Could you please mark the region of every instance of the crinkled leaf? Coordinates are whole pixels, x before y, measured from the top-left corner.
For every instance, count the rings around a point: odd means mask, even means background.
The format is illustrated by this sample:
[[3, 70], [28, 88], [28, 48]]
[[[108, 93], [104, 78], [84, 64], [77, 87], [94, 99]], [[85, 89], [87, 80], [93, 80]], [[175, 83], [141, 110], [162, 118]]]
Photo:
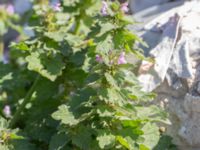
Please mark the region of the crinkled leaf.
[[139, 150], [151, 150], [149, 148], [142, 144], [139, 145]]
[[114, 113], [112, 109], [108, 107], [104, 106], [100, 106], [97, 110], [97, 114], [98, 113], [100, 117], [113, 117]]
[[29, 49], [28, 45], [24, 42], [20, 42], [18, 43], [13, 43], [12, 42], [11, 47], [13, 47], [20, 50], [25, 51], [29, 50]]
[[35, 71], [39, 73], [43, 76], [53, 81], [60, 75], [61, 75], [62, 71], [65, 67], [64, 63], [62, 61], [62, 56], [58, 55], [57, 55], [53, 57], [45, 58], [41, 58], [40, 54], [36, 52], [32, 52], [31, 55], [27, 56], [26, 59], [28, 63], [28, 69], [31, 70]]
[[61, 105], [60, 107], [59, 105], [58, 111], [52, 114], [52, 117], [56, 120], [60, 120], [63, 124], [70, 125], [75, 125], [79, 123], [79, 120], [76, 119], [73, 114], [69, 109], [69, 106], [65, 105]]
[[0, 78], [0, 83], [1, 85], [4, 81], [8, 80], [11, 80], [12, 78], [12, 73], [8, 73], [8, 74]]
[[158, 128], [156, 124], [152, 123], [148, 123], [150, 122], [147, 123], [143, 126], [142, 131], [145, 133], [141, 136], [144, 138], [144, 141], [141, 143], [150, 149], [152, 149], [158, 144], [160, 137], [159, 129]]
[[105, 76], [108, 83], [116, 89], [119, 90], [119, 87], [117, 83], [113, 77], [113, 76], [108, 73], [105, 73]]
[[155, 106], [150, 106], [146, 107], [142, 106], [136, 106], [138, 107], [134, 107], [136, 108], [137, 116], [142, 119], [149, 119], [153, 121], [162, 122], [168, 124], [170, 124], [170, 122], [167, 118], [167, 113], [163, 110]]
[[105, 22], [107, 23], [101, 24], [100, 36], [101, 35], [105, 34], [105, 33], [110, 31], [114, 29], [115, 29], [115, 25], [114, 27], [113, 24], [109, 22]]
[[116, 139], [120, 144], [129, 150], [130, 150], [130, 146], [131, 147], [127, 140], [122, 137], [123, 136], [117, 136]]
[[99, 143], [100, 148], [103, 149], [108, 149], [112, 147], [115, 143], [115, 136], [111, 134], [105, 133], [101, 133], [97, 138], [97, 139]]

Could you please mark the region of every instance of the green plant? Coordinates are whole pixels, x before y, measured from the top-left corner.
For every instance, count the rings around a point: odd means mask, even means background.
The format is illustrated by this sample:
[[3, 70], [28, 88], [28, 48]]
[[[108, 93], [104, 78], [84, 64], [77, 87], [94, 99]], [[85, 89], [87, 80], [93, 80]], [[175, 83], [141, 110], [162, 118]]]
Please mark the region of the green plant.
[[[153, 100], [154, 94], [142, 92], [136, 77], [133, 71], [136, 65], [127, 61], [126, 56], [134, 54], [133, 59], [140, 58], [144, 59], [143, 55], [135, 47], [135, 42], [143, 42], [135, 34], [128, 30], [127, 26], [134, 23], [131, 17], [125, 15], [125, 6], [116, 1], [112, 2], [108, 1], [94, 0], [63, 0], [61, 5], [50, 6], [47, 0], [35, 2], [33, 14], [29, 22], [35, 32], [35, 37], [12, 45], [11, 58], [11, 64], [5, 65], [1, 64], [2, 68], [7, 68], [2, 71], [0, 83], [0, 94], [6, 100], [11, 99], [10, 105], [14, 114], [10, 117], [8, 122], [9, 128], [20, 128], [19, 132], [12, 132], [25, 137], [25, 147], [19, 150], [27, 149], [74, 150], [83, 150], [118, 149], [123, 150], [128, 149], [151, 150], [156, 146], [160, 138], [160, 133], [156, 122], [166, 121], [166, 114], [157, 107], [148, 103]], [[12, 139], [2, 143], [4, 147], [13, 147]], [[18, 142], [23, 141], [20, 138]], [[14, 84], [7, 86], [13, 82]]]

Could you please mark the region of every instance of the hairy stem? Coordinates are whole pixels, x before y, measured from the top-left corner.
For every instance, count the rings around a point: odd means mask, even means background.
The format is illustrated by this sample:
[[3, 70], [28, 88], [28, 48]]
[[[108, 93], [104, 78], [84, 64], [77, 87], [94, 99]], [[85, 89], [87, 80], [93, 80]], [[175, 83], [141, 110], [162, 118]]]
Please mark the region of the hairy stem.
[[10, 125], [11, 128], [13, 128], [18, 120], [21, 114], [24, 110], [27, 103], [30, 102], [32, 95], [35, 90], [35, 88], [37, 85], [40, 79], [40, 75], [38, 75], [30, 89], [25, 97], [23, 102], [22, 103], [19, 107], [18, 109], [11, 120]]

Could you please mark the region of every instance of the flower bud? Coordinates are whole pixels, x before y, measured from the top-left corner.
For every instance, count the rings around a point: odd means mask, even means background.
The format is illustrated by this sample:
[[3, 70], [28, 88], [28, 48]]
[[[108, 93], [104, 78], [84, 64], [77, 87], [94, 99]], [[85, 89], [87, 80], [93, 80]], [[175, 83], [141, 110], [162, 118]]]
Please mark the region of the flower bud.
[[108, 15], [107, 8], [108, 10], [108, 4], [104, 1], [102, 1], [102, 5], [103, 5], [101, 9], [101, 14], [104, 16]]
[[124, 2], [126, 3], [121, 4], [121, 10], [125, 13], [127, 13], [129, 10], [128, 6], [128, 2]]
[[11, 15], [14, 14], [15, 10], [14, 11], [14, 6], [11, 4], [10, 4], [6, 7], [6, 11]]
[[9, 105], [5, 105], [4, 109], [3, 110], [4, 113], [6, 117], [12, 116], [11, 115], [11, 110]]
[[100, 63], [104, 62], [103, 61], [102, 56], [98, 55], [96, 55], [96, 61]]
[[59, 12], [60, 10], [61, 12], [61, 4], [60, 3], [56, 3], [53, 7], [54, 10]]
[[127, 64], [127, 62], [125, 58], [125, 52], [122, 52], [119, 57], [118, 60], [118, 65], [123, 64]]

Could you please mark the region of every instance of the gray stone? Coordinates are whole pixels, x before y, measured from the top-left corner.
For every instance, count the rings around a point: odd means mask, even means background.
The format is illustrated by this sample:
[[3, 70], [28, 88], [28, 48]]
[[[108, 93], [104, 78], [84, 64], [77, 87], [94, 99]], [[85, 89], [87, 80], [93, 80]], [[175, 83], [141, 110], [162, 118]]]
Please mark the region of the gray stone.
[[[143, 28], [139, 30], [140, 33], [142, 29], [143, 35], [147, 32], [158, 33], [159, 35], [153, 37], [157, 38], [157, 42], [148, 49], [147, 49], [155, 59], [155, 64], [150, 66], [149, 71], [142, 72], [143, 65], [142, 67], [141, 65], [139, 78], [143, 86], [143, 90], [156, 92], [158, 95], [155, 101], [158, 102], [169, 112], [170, 116], [171, 125], [167, 125], [167, 133], [173, 137], [175, 143], [179, 146], [180, 150], [200, 150], [200, 77], [200, 9], [199, 11], [200, 2], [191, 1], [193, 2], [185, 3], [183, 5], [170, 10], [157, 17], [150, 22], [147, 21]], [[175, 20], [174, 16], [178, 14], [179, 18]], [[146, 36], [151, 40], [152, 37]]]
[[145, 9], [155, 5], [158, 5], [169, 2], [171, 0], [132, 0], [131, 3], [131, 8], [133, 11], [134, 12], [138, 12]]

